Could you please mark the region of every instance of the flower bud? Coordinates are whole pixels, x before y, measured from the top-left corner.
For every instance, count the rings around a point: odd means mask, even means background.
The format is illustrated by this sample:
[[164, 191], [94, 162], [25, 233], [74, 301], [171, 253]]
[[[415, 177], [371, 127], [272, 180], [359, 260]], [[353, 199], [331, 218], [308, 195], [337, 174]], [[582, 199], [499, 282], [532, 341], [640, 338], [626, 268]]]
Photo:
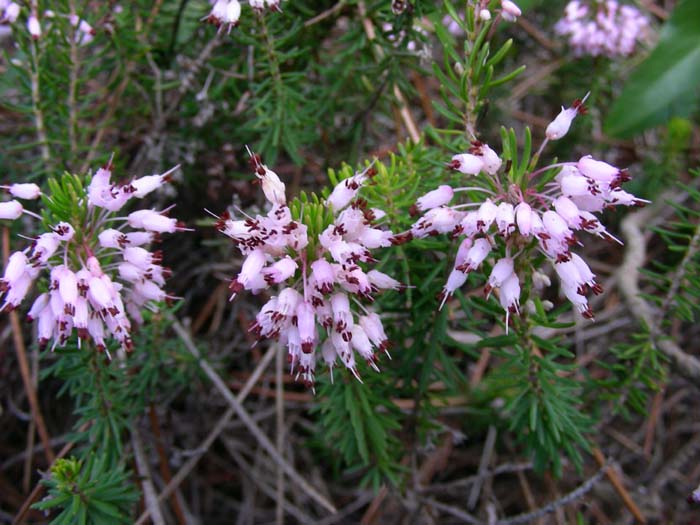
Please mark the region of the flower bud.
[[297, 306], [296, 311], [297, 323], [301, 344], [302, 353], [310, 353], [314, 350], [316, 335], [316, 331], [315, 314], [312, 306], [306, 301], [301, 301]]
[[131, 189], [133, 189], [133, 197], [142, 198], [158, 188], [166, 181], [163, 175], [150, 175], [138, 178], [132, 181], [130, 184]]
[[33, 200], [39, 197], [41, 193], [39, 186], [35, 184], [31, 183], [18, 183], [10, 185], [9, 190], [11, 195], [17, 198], [29, 200]]
[[602, 161], [595, 160], [590, 155], [582, 157], [578, 162], [577, 166], [581, 173], [597, 181], [609, 184], [615, 180], [620, 173], [619, 169]]
[[98, 234], [98, 241], [101, 247], [106, 248], [122, 249], [125, 239], [125, 235], [121, 231], [114, 229], [106, 229]]
[[351, 328], [354, 323], [347, 294], [340, 292], [335, 294], [331, 298], [331, 305], [336, 331], [341, 332], [345, 332]]
[[18, 3], [14, 2], [10, 2], [4, 9], [4, 17], [0, 18], [0, 22], [6, 22], [9, 24], [13, 24], [17, 19], [19, 15], [21, 7]]
[[288, 256], [286, 256], [261, 271], [266, 281], [269, 284], [277, 284], [285, 281], [294, 275], [298, 266], [296, 262]]
[[512, 204], [505, 202], [501, 202], [497, 208], [496, 223], [499, 231], [502, 235], [507, 237], [509, 235], [515, 230], [515, 222], [514, 209]]
[[32, 38], [35, 40], [39, 39], [41, 35], [41, 29], [39, 21], [36, 15], [32, 14], [28, 19], [27, 24], [27, 28]]
[[488, 280], [488, 285], [493, 288], [500, 287], [503, 283], [513, 272], [514, 263], [512, 258], [508, 257], [503, 257], [494, 266]]
[[374, 346], [379, 349], [385, 351], [389, 348], [389, 342], [384, 330], [380, 317], [375, 312], [371, 312], [365, 316], [360, 316], [359, 323]]
[[478, 228], [482, 231], [487, 231], [495, 219], [498, 212], [498, 208], [490, 199], [486, 199], [481, 205], [478, 210], [478, 219], [477, 224]]
[[561, 111], [553, 121], [549, 123], [545, 131], [546, 137], [550, 140], [557, 140], [562, 138], [568, 133], [571, 124], [578, 112], [577, 112], [576, 108], [564, 108], [563, 105]]
[[401, 283], [382, 272], [377, 270], [370, 270], [367, 274], [367, 276], [371, 285], [379, 289], [389, 289], [398, 290], [402, 288]]
[[491, 243], [486, 239], [480, 238], [475, 240], [472, 246], [467, 253], [465, 263], [459, 267], [457, 269], [466, 273], [476, 270], [491, 251]]
[[441, 185], [436, 189], [429, 192], [423, 196], [417, 199], [416, 204], [417, 209], [421, 212], [447, 204], [453, 197], [454, 193], [452, 188], [448, 185]]
[[351, 329], [352, 336], [351, 341], [352, 347], [355, 348], [360, 356], [367, 361], [370, 366], [377, 371], [379, 370], [375, 362], [373, 349], [370, 340], [361, 325], [354, 325]]
[[547, 231], [553, 238], [561, 240], [569, 237], [571, 233], [564, 219], [559, 214], [554, 211], [549, 210], [544, 213], [542, 219], [544, 226]]
[[18, 218], [22, 215], [23, 209], [22, 204], [15, 200], [4, 202], [0, 202], [0, 219], [14, 220]]
[[510, 0], [502, 0], [501, 3], [502, 11], [502, 15], [504, 19], [510, 22], [515, 22], [522, 13], [519, 7], [515, 3]]
[[566, 221], [567, 225], [571, 228], [579, 228], [581, 221], [578, 208], [572, 200], [564, 196], [560, 196], [552, 202], [558, 215]]
[[331, 293], [333, 290], [335, 279], [334, 273], [331, 264], [323, 258], [320, 258], [312, 263], [311, 266], [312, 275], [315, 285], [316, 290], [324, 294]]
[[28, 260], [24, 252], [17, 251], [12, 253], [10, 256], [4, 273], [3, 280], [6, 284], [10, 286], [24, 274], [28, 265]]
[[[261, 175], [258, 170], [256, 173], [257, 177], [261, 180], [263, 193], [269, 202], [275, 205], [285, 205], [286, 201], [285, 186], [277, 174], [263, 165], [261, 167], [263, 172]], [[237, 4], [238, 4], [237, 0], [232, 0]], [[240, 13], [240, 5], [237, 6]]]
[[484, 166], [484, 162], [481, 157], [468, 153], [453, 155], [452, 160], [447, 166], [468, 175], [476, 175], [480, 173]]
[[527, 203], [523, 201], [518, 204], [515, 209], [516, 222], [519, 230], [520, 234], [524, 236], [529, 236], [531, 232], [532, 218], [533, 212], [531, 208]]
[[151, 232], [162, 233], [174, 233], [178, 228], [176, 219], [165, 216], [153, 210], [139, 210], [128, 215], [127, 219], [130, 226], [134, 228], [141, 228]]
[[483, 167], [484, 171], [490, 175], [495, 175], [498, 171], [502, 165], [502, 161], [498, 154], [486, 144], [482, 143], [479, 147], [481, 152], [480, 156], [483, 161]]
[[125, 261], [130, 263], [143, 270], [147, 269], [149, 265], [154, 264], [157, 260], [152, 253], [145, 249], [140, 247], [126, 247], [123, 252], [123, 257]]
[[517, 313], [519, 305], [519, 299], [521, 290], [518, 277], [515, 273], [511, 273], [503, 282], [500, 288], [500, 295], [499, 300], [503, 308], [508, 311], [515, 310]]

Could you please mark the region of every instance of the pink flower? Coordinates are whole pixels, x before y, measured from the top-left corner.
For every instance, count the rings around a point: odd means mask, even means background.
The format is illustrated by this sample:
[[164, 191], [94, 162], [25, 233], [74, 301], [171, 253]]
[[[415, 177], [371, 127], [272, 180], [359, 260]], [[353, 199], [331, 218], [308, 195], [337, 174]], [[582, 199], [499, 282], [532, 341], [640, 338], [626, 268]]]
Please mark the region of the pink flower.
[[550, 140], [559, 140], [567, 134], [574, 119], [578, 114], [585, 114], [586, 110], [584, 104], [590, 93], [587, 93], [582, 100], [575, 100], [570, 108], [563, 108], [557, 116], [547, 127], [545, 131], [546, 137]]
[[[17, 19], [19, 15], [21, 7], [18, 3], [14, 2], [8, 2], [4, 6], [4, 11], [0, 17], [0, 23], [6, 23], [10, 24], [14, 23]], [[2, 12], [3, 8], [0, 7], [0, 12]]]
[[32, 38], [35, 40], [39, 39], [41, 35], [41, 27], [38, 19], [36, 15], [32, 14], [28, 19], [27, 24], [27, 28]]
[[522, 235], [526, 236], [526, 237], [530, 235], [532, 231], [532, 216], [533, 212], [531, 207], [527, 203], [523, 201], [518, 204], [515, 209], [516, 221], [518, 229]]
[[482, 160], [482, 170], [491, 175], [495, 175], [499, 170], [502, 164], [502, 161], [499, 155], [485, 143], [478, 141], [473, 141], [468, 154], [472, 154]]
[[501, 259], [495, 264], [489, 277], [486, 289], [487, 295], [494, 288], [500, 288], [502, 285], [513, 273], [514, 266], [513, 261], [509, 256]]
[[456, 170], [469, 175], [476, 175], [480, 173], [484, 166], [484, 162], [482, 158], [476, 155], [469, 153], [465, 153], [463, 154], [458, 154], [453, 156], [451, 162], [447, 164], [449, 168]]
[[441, 185], [436, 189], [429, 192], [422, 197], [416, 200], [416, 208], [420, 213], [446, 204], [451, 200], [454, 194], [453, 189], [448, 185]]
[[521, 290], [518, 276], [514, 273], [511, 273], [503, 282], [500, 288], [499, 302], [506, 312], [506, 320], [505, 324], [506, 328], [506, 333], [508, 332], [509, 318], [510, 314], [519, 313], [519, 299]]
[[4, 202], [0, 202], [0, 219], [14, 220], [20, 217], [24, 210], [22, 204], [15, 200]]
[[238, 24], [241, 13], [241, 6], [238, 0], [216, 0], [209, 15], [205, 19], [210, 23], [222, 30], [224, 28], [229, 32]]
[[[372, 303], [375, 294], [384, 289], [399, 289], [400, 283], [378, 270], [361, 268], [358, 263], [369, 265], [376, 262], [371, 250], [390, 245], [394, 237], [391, 232], [377, 227], [375, 222], [384, 212], [368, 209], [365, 202], [357, 197], [362, 185], [374, 176], [374, 170], [370, 167], [339, 182], [326, 200], [327, 210], [317, 210], [324, 222], [308, 225], [293, 219], [284, 194], [284, 186], [258, 156], [251, 153], [253, 167], [272, 208], [265, 214], [234, 221], [228, 212], [218, 218], [216, 228], [231, 238], [244, 256], [241, 271], [231, 284], [233, 296], [244, 289], [255, 293], [276, 285], [283, 286], [282, 290], [262, 307], [250, 329], [257, 339], [277, 339], [286, 346], [291, 370], [295, 378], [313, 388], [318, 349], [324, 362], [332, 369], [337, 357], [359, 379], [353, 354], [355, 350], [376, 369], [374, 348], [386, 350], [388, 343], [377, 317], [365, 322], [366, 327], [356, 324], [357, 317], [351, 305], [362, 300]], [[314, 205], [324, 206], [319, 198]]]
[[179, 228], [176, 219], [171, 218], [164, 215], [160, 212], [153, 210], [139, 210], [128, 215], [128, 224], [133, 228], [140, 228], [151, 232], [160, 233], [175, 233]]
[[474, 240], [473, 244], [467, 252], [464, 262], [454, 268], [465, 273], [473, 271], [479, 268], [484, 259], [488, 256], [492, 248], [490, 242], [486, 239], [481, 238]]
[[[6, 292], [2, 308], [16, 308], [27, 294], [33, 282], [41, 277], [43, 272], [48, 278], [47, 291], [35, 300], [27, 317], [38, 321], [37, 335], [40, 345], [45, 346], [53, 339], [53, 347], [65, 344], [76, 330], [79, 344], [90, 338], [97, 348], [107, 351], [107, 336], [117, 342], [127, 351], [132, 348], [131, 331], [132, 323], [126, 311], [138, 322], [142, 320], [140, 308], [151, 303], [172, 298], [161, 289], [170, 270], [160, 266], [161, 256], [159, 252], [152, 253], [145, 248], [154, 238], [154, 234], [146, 231], [122, 231], [130, 222], [125, 218], [112, 217], [110, 213], [122, 207], [133, 195], [133, 190], [125, 186], [116, 186], [110, 182], [111, 164], [97, 171], [86, 189], [85, 196], [77, 196], [85, 209], [80, 223], [72, 223], [73, 217], [55, 224], [50, 231], [38, 235], [30, 249], [13, 254], [5, 272], [6, 278], [0, 281], [0, 292]], [[10, 191], [27, 198], [36, 197], [39, 191], [37, 187], [28, 184], [11, 186]], [[115, 220], [124, 223], [119, 229], [104, 229], [104, 224], [114, 224]], [[104, 267], [99, 258], [106, 254], [110, 264]], [[149, 226], [147, 220], [131, 227]], [[146, 211], [148, 216], [155, 212]]]
[[512, 204], [506, 202], [502, 202], [497, 206], [496, 224], [500, 234], [506, 237], [512, 233], [515, 229], [515, 219], [514, 208]]
[[506, 20], [510, 22], [515, 22], [522, 13], [519, 7], [515, 3], [510, 0], [501, 0], [502, 13], [502, 17]]
[[41, 193], [39, 186], [33, 183], [17, 183], [9, 186], [8, 189], [12, 196], [20, 199], [31, 200], [38, 198]]
[[564, 16], [554, 27], [556, 33], [566, 37], [576, 56], [586, 55], [597, 56], [601, 55], [610, 57], [627, 56], [634, 52], [638, 43], [648, 40], [650, 35], [650, 24], [648, 19], [635, 7], [628, 5], [620, 5], [617, 0], [607, 0], [602, 4], [590, 7], [577, 0], [573, 0], [566, 6]]
[[[488, 154], [485, 145], [474, 142], [469, 153], [457, 157], [476, 163], [475, 158], [483, 157], [481, 169], [493, 177], [488, 187], [476, 186], [453, 189], [454, 196], [458, 191], [483, 192], [489, 196], [482, 201], [450, 206], [447, 201], [439, 207], [427, 210], [412, 226], [409, 237], [418, 238], [446, 232], [448, 224], [456, 224], [450, 233], [454, 237], [462, 237], [453, 267], [439, 296], [441, 309], [458, 288], [466, 283], [468, 273], [477, 270], [492, 251], [504, 246], [506, 257], [497, 257], [485, 288], [487, 297], [495, 287], [500, 289], [499, 300], [506, 311], [506, 324], [512, 314], [519, 313], [521, 288], [516, 268], [524, 268], [513, 261], [535, 249], [544, 254], [554, 266], [561, 280], [563, 293], [585, 317], [594, 318], [586, 298], [587, 292], [601, 293], [602, 289], [587, 264], [570, 248], [581, 244], [577, 232], [588, 232], [609, 241], [620, 242], [608, 232], [593, 213], [616, 205], [641, 206], [647, 202], [621, 189], [621, 185], [629, 179], [628, 172], [586, 155], [577, 162], [565, 162], [543, 167], [527, 175], [529, 180], [556, 168], [560, 172], [539, 188], [523, 188], [509, 180], [506, 173], [500, 181], [495, 161], [492, 168], [486, 168]], [[576, 113], [580, 111], [580, 103], [575, 103]], [[453, 161], [455, 169], [462, 163]], [[566, 113], [566, 118], [573, 117], [573, 113]], [[567, 120], [562, 130], [571, 123]], [[487, 188], [497, 188], [499, 193]], [[463, 208], [473, 208], [466, 213]], [[440, 192], [448, 193], [441, 187]]]
[[181, 167], [178, 165], [165, 172], [167, 173], [146, 176], [135, 179], [129, 185], [134, 197], [142, 198], [153, 191], [163, 186], [164, 183], [170, 182], [172, 173]]

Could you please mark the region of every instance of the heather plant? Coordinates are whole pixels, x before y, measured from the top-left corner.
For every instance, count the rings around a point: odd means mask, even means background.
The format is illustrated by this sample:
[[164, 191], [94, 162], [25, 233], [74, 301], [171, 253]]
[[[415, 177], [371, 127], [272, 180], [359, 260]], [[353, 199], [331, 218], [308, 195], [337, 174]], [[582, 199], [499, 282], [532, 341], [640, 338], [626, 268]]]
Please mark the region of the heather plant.
[[8, 471], [19, 481], [0, 493], [0, 512], [50, 523], [175, 523], [231, 521], [242, 523], [418, 522], [527, 523], [557, 512], [559, 522], [682, 520], [689, 507], [663, 503], [697, 495], [697, 473], [688, 467], [696, 446], [693, 430], [700, 365], [697, 354], [698, 239], [697, 106], [685, 103], [696, 90], [697, 3], [621, 2], [325, 0], [126, 2], [0, 2], [1, 92], [0, 156], [3, 241], [0, 308], [17, 357], [0, 366], [0, 381], [10, 394], [0, 413], [8, 437], [0, 444], [12, 454], [0, 464], [0, 490]]

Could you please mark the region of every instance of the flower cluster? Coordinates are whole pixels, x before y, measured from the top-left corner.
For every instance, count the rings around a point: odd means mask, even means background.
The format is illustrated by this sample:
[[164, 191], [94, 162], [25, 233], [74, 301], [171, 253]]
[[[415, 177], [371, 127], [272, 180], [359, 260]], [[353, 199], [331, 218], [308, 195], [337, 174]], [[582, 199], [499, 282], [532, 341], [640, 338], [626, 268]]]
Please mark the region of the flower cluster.
[[565, 15], [555, 26], [555, 31], [560, 35], [565, 36], [577, 56], [586, 55], [597, 56], [601, 55], [612, 57], [630, 55], [634, 52], [637, 42], [647, 39], [649, 32], [649, 20], [636, 7], [628, 5], [621, 5], [615, 0], [605, 0], [589, 5], [577, 0], [573, 0], [566, 6]]
[[[58, 17], [67, 18], [71, 26], [75, 28], [75, 41], [82, 45], [89, 43], [96, 34], [96, 30], [85, 20], [75, 15], [59, 14], [49, 9], [44, 11], [42, 17], [46, 20], [50, 20]], [[5, 24], [13, 24], [17, 19], [20, 13], [21, 8], [20, 4], [7, 0], [0, 0], [0, 25]], [[42, 34], [42, 27], [37, 13], [33, 11], [27, 19], [27, 29], [31, 37], [36, 40], [40, 38]]]
[[[219, 28], [220, 31], [224, 29], [230, 32], [233, 27], [236, 27], [239, 23], [242, 8], [239, 0], [214, 0], [211, 12], [203, 19]], [[249, 0], [249, 4], [254, 11], [261, 12], [267, 9], [274, 11], [280, 11], [280, 0]]]
[[[362, 307], [360, 301], [373, 302], [375, 293], [384, 290], [401, 288], [400, 282], [375, 269], [365, 271], [365, 267], [375, 261], [370, 250], [391, 245], [392, 232], [375, 227], [375, 221], [385, 215], [380, 210], [369, 208], [366, 202], [357, 196], [362, 185], [374, 176], [374, 169], [370, 167], [340, 182], [330, 194], [326, 202], [299, 202], [299, 219], [295, 220], [286, 201], [285, 186], [276, 174], [263, 164], [258, 155], [251, 155], [251, 162], [271, 209], [264, 215], [235, 219], [227, 212], [218, 218], [217, 229], [229, 237], [245, 257], [240, 272], [230, 285], [233, 296], [245, 289], [257, 293], [278, 284], [283, 288], [268, 300], [257, 315], [251, 329], [258, 339], [277, 339], [288, 348], [288, 361], [296, 379], [310, 387], [314, 384], [317, 349], [331, 372], [338, 358], [359, 380], [354, 351], [377, 371], [377, 351], [388, 351], [389, 344], [378, 315]], [[354, 313], [352, 302], [362, 308], [363, 314]]]
[[[544, 254], [552, 264], [560, 279], [562, 292], [586, 318], [594, 318], [586, 297], [589, 290], [597, 294], [603, 291], [584, 259], [571, 251], [572, 247], [581, 244], [577, 236], [578, 232], [588, 232], [610, 241], [620, 242], [606, 230], [594, 213], [619, 205], [640, 206], [646, 203], [620, 188], [629, 178], [628, 172], [586, 155], [575, 162], [566, 162], [550, 165], [527, 174], [525, 184], [502, 183], [499, 174], [503, 161], [486, 143], [474, 142], [468, 152], [454, 155], [448, 167], [470, 176], [486, 173], [493, 189], [480, 186], [454, 188], [443, 185], [419, 198], [412, 210], [413, 214], [423, 213], [404, 238], [417, 238], [444, 233], [461, 238], [454, 265], [441, 294], [442, 306], [451, 295], [466, 282], [469, 273], [479, 269], [499, 243], [504, 245], [505, 257], [498, 256], [492, 267], [484, 291], [487, 296], [495, 289], [499, 289], [499, 300], [506, 313], [507, 321], [510, 314], [519, 312], [521, 289], [518, 269], [530, 267], [526, 255], [534, 248]], [[555, 126], [557, 138], [564, 135], [572, 118], [583, 109], [580, 103], [562, 111]], [[484, 192], [488, 197], [482, 201], [449, 206], [456, 192]], [[557, 174], [548, 182], [538, 188], [530, 187], [541, 174]], [[548, 284], [547, 276], [537, 273], [540, 283]]]
[[[165, 211], [139, 210], [122, 217], [113, 217], [131, 198], [142, 198], [168, 181], [175, 168], [164, 174], [141, 177], [123, 185], [111, 183], [111, 163], [96, 172], [87, 188], [75, 204], [83, 209], [68, 213], [69, 217], [85, 217], [80, 221], [60, 221], [34, 239], [32, 246], [11, 255], [0, 283], [0, 292], [5, 294], [2, 310], [16, 309], [28, 294], [32, 285], [45, 270], [48, 277], [46, 291], [37, 297], [28, 314], [29, 320], [37, 320], [38, 343], [43, 347], [53, 340], [52, 350], [57, 344], [63, 346], [76, 329], [79, 346], [81, 340], [91, 340], [99, 350], [107, 350], [106, 339], [113, 338], [127, 351], [132, 347], [131, 333], [132, 321], [142, 323], [141, 308], [170, 298], [162, 288], [171, 271], [161, 265], [162, 254], [146, 248], [163, 233], [171, 233], [183, 229], [176, 219], [168, 217]], [[31, 184], [17, 184], [9, 187], [10, 193], [19, 197], [30, 198], [38, 196], [38, 187]], [[1, 204], [0, 218], [13, 219], [21, 213], [14, 201]]]

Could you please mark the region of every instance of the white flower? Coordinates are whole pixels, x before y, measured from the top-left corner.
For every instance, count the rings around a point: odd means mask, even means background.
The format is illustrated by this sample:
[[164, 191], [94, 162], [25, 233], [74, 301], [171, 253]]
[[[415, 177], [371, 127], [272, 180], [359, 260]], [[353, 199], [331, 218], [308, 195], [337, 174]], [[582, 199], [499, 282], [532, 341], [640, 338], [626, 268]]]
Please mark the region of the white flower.
[[586, 110], [584, 104], [590, 93], [589, 91], [582, 100], [576, 100], [569, 109], [562, 106], [561, 111], [553, 121], [549, 123], [545, 131], [546, 137], [550, 140], [559, 140], [567, 134], [574, 119], [578, 114], [584, 114]]
[[481, 157], [468, 153], [464, 153], [462, 154], [457, 154], [453, 156], [451, 161], [447, 166], [468, 175], [478, 175], [484, 166], [484, 162]]
[[515, 22], [522, 13], [519, 7], [515, 3], [510, 0], [501, 0], [502, 14], [504, 19], [511, 22]]
[[21, 203], [14, 200], [4, 202], [0, 202], [0, 219], [14, 220], [18, 218], [22, 215], [24, 209]]
[[423, 196], [417, 199], [415, 207], [418, 211], [423, 212], [449, 203], [454, 194], [453, 189], [448, 185], [441, 185], [436, 189], [429, 192]]
[[41, 27], [38, 19], [36, 15], [32, 14], [28, 19], [27, 24], [27, 28], [32, 38], [36, 41], [41, 35]]
[[9, 186], [9, 191], [12, 196], [22, 199], [31, 200], [38, 198], [41, 193], [39, 186], [33, 183], [17, 183]]

